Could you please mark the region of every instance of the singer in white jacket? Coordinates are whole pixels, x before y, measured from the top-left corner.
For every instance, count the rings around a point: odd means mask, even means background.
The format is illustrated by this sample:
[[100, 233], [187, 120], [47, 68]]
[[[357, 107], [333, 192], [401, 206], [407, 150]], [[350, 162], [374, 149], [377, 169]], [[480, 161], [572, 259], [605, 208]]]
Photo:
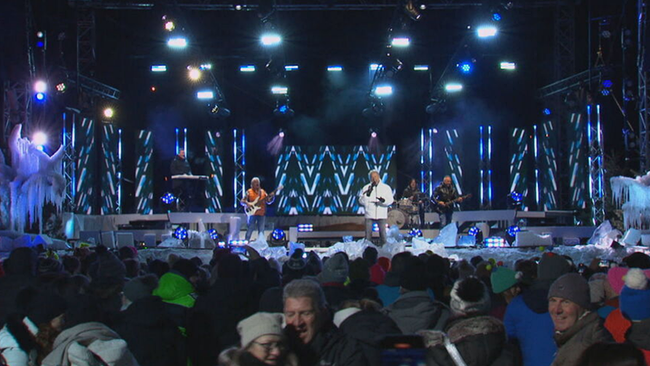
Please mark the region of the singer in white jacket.
[[386, 244], [386, 220], [388, 216], [388, 207], [394, 203], [393, 193], [391, 187], [381, 181], [378, 171], [372, 170], [369, 174], [371, 182], [363, 187], [359, 196], [359, 203], [365, 207], [365, 238], [371, 242], [372, 236], [372, 228], [374, 221], [379, 225], [380, 245]]

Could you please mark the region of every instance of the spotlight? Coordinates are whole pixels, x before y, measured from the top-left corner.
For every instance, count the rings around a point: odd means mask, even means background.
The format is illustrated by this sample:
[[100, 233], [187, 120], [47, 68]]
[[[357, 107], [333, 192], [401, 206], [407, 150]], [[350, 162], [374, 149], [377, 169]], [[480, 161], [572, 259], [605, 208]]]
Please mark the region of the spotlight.
[[327, 69], [328, 72], [339, 72], [343, 70], [343, 67], [341, 66], [328, 66]]
[[44, 32], [42, 31], [38, 31], [36, 34], [37, 38], [44, 38]]
[[197, 81], [201, 79], [202, 74], [200, 70], [196, 68], [188, 67], [189, 71], [188, 73], [188, 77], [193, 81]]
[[212, 91], [200, 91], [198, 92], [197, 93], [197, 99], [204, 100], [214, 99], [214, 92]]
[[477, 28], [477, 34], [479, 38], [483, 38], [492, 37], [496, 36], [497, 32], [497, 28], [495, 26], [487, 25], [485, 26], [481, 26]]
[[369, 69], [371, 71], [376, 71], [380, 66], [380, 64], [372, 63], [374, 64], [370, 64]]
[[393, 38], [391, 42], [391, 45], [395, 47], [408, 47], [410, 44], [410, 38], [406, 37], [395, 37], [397, 38]]
[[174, 22], [170, 20], [168, 21], [166, 21], [164, 25], [165, 30], [170, 31], [170, 32], [174, 30], [176, 28]]
[[36, 100], [40, 101], [44, 101], [45, 99], [45, 95], [46, 94], [38, 92], [40, 93], [36, 93], [35, 96]]
[[296, 71], [300, 68], [299, 67], [298, 65], [285, 65], [285, 71], [289, 72], [292, 71]]
[[412, 228], [409, 233], [409, 236], [414, 237], [422, 237], [423, 235], [422, 231], [418, 228]]
[[57, 92], [62, 93], [64, 93], [65, 92], [67, 88], [66, 84], [62, 82], [62, 83], [57, 84], [56, 87]]
[[284, 138], [285, 136], [285, 132], [282, 130], [280, 130], [278, 134], [278, 135], [280, 138]]
[[480, 229], [476, 226], [471, 226], [468, 231], [468, 235], [472, 236], [476, 236], [480, 233]]
[[552, 112], [551, 111], [549, 108], [545, 108], [543, 111], [543, 114], [549, 116], [547, 115], [551, 115]]
[[445, 90], [450, 93], [452, 93], [462, 91], [463, 87], [463, 85], [458, 83], [447, 83], [445, 86]]
[[282, 38], [279, 34], [275, 33], [266, 33], [261, 36], [261, 43], [265, 46], [275, 46], [280, 44], [282, 40]]
[[219, 242], [222, 237], [221, 236], [216, 229], [209, 229], [207, 232], [212, 240], [216, 242]]
[[416, 71], [428, 71], [429, 69], [428, 65], [414, 65], [413, 70]]
[[237, 4], [236, 6], [235, 4], [235, 10], [239, 11], [242, 10], [242, 5]]
[[473, 69], [473, 67], [472, 63], [468, 61], [464, 61], [463, 63], [457, 64], [457, 66], [460, 70], [462, 73], [467, 74], [471, 73]]
[[297, 228], [298, 232], [313, 232], [313, 224], [298, 224]]
[[167, 205], [173, 204], [176, 200], [177, 199], [174, 195], [174, 194], [170, 192], [167, 192], [160, 198], [163, 203]]
[[413, 0], [409, 0], [405, 3], [404, 7], [404, 10], [407, 15], [414, 21], [420, 20], [421, 16], [421, 15], [415, 5]]
[[209, 105], [210, 109], [209, 108], [209, 112], [212, 117], [219, 118], [223, 118], [223, 119], [227, 118], [231, 115], [231, 111], [227, 108], [217, 103], [213, 105]]
[[183, 49], [187, 47], [187, 39], [183, 37], [174, 37], [169, 39], [168, 38], [167, 44], [170, 48], [179, 49]]
[[605, 88], [610, 88], [614, 85], [613, 84], [612, 80], [607, 79], [602, 82], [602, 86]]
[[103, 116], [108, 119], [112, 119], [114, 115], [114, 112], [113, 108], [109, 107], [106, 107], [103, 112]]
[[508, 227], [507, 231], [506, 231], [509, 236], [514, 237], [516, 236], [516, 233], [521, 232], [521, 230], [519, 226], [515, 225], [510, 225], [512, 226]]
[[243, 65], [245, 66], [240, 66], [240, 72], [255, 72], [256, 70], [255, 66], [253, 65]]
[[174, 231], [173, 233], [173, 237], [180, 240], [186, 240], [188, 237], [188, 232], [186, 228], [182, 226], [178, 226]]
[[286, 95], [288, 92], [288, 87], [284, 86], [273, 86], [271, 89], [272, 94], [279, 95]]
[[271, 235], [271, 237], [275, 240], [282, 240], [287, 237], [286, 236], [285, 232], [281, 229], [274, 229]]
[[41, 146], [45, 145], [47, 142], [47, 135], [43, 132], [40, 131], [35, 133], [34, 134], [32, 137], [32, 142], [34, 145]]
[[516, 64], [513, 62], [501, 62], [500, 65], [500, 69], [505, 70], [515, 70], [516, 68]]
[[490, 248], [494, 248], [507, 247], [507, 242], [504, 238], [496, 236], [495, 236], [485, 239], [484, 243], [486, 247]]
[[498, 12], [493, 12], [492, 16], [492, 20], [495, 21], [500, 21], [502, 19], [502, 15]]
[[392, 86], [388, 85], [379, 85], [381, 86], [377, 86], [374, 90], [374, 94], [379, 97], [384, 96], [388, 96], [392, 95], [393, 91]]
[[371, 128], [370, 133], [371, 138], [377, 138], [378, 136], [378, 132], [377, 134], [376, 130], [372, 129]]
[[34, 83], [34, 91], [37, 93], [45, 93], [47, 90], [47, 84], [46, 82], [42, 80], [39, 80]]
[[[281, 104], [283, 105], [279, 105], [274, 109], [273, 114], [277, 117], [279, 117], [292, 118], [295, 114], [294, 110], [289, 107], [288, 104]], [[279, 136], [282, 137], [284, 136]]]
[[211, 70], [212, 68], [212, 64], [208, 63], [204, 63], [206, 64], [201, 64], [199, 68], [201, 70]]
[[523, 194], [514, 191], [509, 194], [509, 195], [513, 201], [514, 202], [519, 203], [523, 201]]

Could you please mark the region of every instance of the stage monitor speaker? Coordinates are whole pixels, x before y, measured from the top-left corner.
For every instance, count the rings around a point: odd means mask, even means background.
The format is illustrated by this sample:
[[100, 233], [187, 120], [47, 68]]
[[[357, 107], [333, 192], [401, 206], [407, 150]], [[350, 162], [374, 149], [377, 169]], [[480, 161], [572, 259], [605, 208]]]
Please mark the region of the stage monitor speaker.
[[101, 233], [101, 244], [110, 249], [116, 249], [115, 237], [113, 231], [107, 231]]
[[156, 234], [150, 233], [148, 234], [144, 234], [143, 238], [143, 242], [144, 242], [146, 247], [148, 248], [152, 248], [156, 247]]
[[134, 236], [132, 232], [116, 232], [115, 235], [116, 240], [117, 248], [121, 248], [127, 246], [134, 246]]
[[88, 243], [94, 245], [101, 243], [100, 231], [80, 231], [79, 236], [79, 241], [84, 243]]
[[626, 231], [624, 236], [621, 241], [623, 243], [627, 246], [634, 246], [639, 245], [640, 241], [641, 243], [642, 236], [640, 231], [636, 229], [632, 228], [631, 228]]
[[553, 246], [553, 239], [551, 234], [538, 234], [533, 232], [527, 231], [521, 231], [516, 234], [516, 239], [512, 246], [519, 247], [526, 247], [549, 246]]

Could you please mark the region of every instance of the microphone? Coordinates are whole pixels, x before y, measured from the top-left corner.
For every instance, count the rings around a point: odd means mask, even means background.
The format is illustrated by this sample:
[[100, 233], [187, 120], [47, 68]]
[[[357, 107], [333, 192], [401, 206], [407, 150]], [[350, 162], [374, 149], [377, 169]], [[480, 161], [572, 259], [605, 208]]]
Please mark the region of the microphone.
[[370, 197], [372, 191], [375, 186], [374, 181], [370, 186], [365, 193], [367, 197]]

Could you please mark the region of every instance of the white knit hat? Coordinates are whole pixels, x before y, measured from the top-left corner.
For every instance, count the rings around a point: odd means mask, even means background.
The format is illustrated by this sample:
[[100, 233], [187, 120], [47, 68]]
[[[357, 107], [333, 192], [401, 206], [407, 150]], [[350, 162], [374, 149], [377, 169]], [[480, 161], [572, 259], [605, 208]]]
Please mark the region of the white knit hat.
[[471, 276], [465, 279], [456, 281], [451, 291], [450, 308], [456, 314], [462, 314], [479, 313], [486, 314], [489, 312], [491, 304], [490, 301], [490, 296], [486, 286], [477, 277]]
[[283, 322], [284, 318], [282, 313], [272, 313], [258, 312], [243, 320], [238, 323], [237, 330], [240, 336], [242, 348], [248, 347], [252, 341], [264, 335], [276, 335], [283, 336]]

